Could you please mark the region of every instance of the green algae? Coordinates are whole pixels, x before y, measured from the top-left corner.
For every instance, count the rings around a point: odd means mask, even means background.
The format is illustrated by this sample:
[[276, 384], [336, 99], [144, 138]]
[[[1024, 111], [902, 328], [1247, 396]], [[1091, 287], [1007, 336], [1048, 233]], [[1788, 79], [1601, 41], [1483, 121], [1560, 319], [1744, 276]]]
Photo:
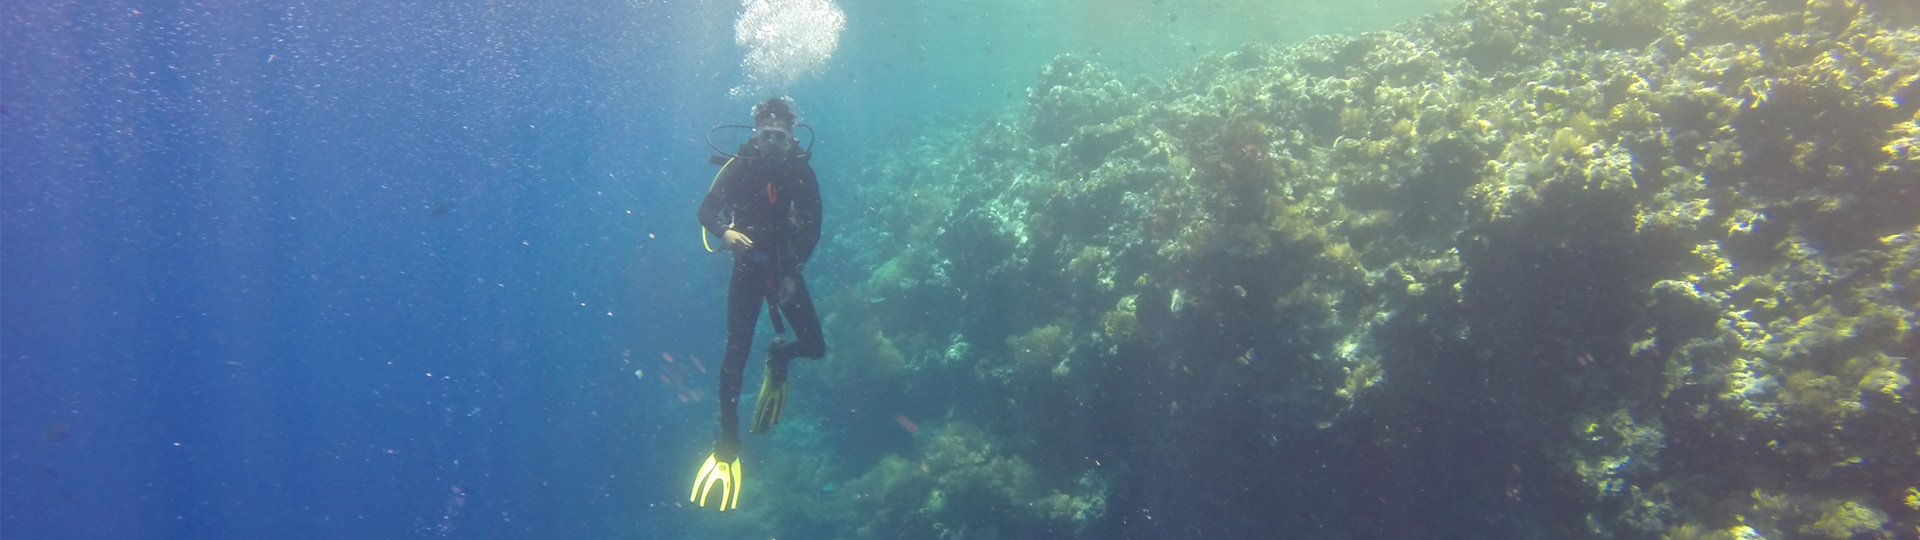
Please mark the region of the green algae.
[[1109, 340], [1119, 344], [1133, 344], [1140, 336], [1140, 327], [1137, 315], [1136, 296], [1128, 296], [1117, 302], [1115, 308], [1107, 312], [1101, 316], [1101, 328]]
[[1066, 331], [1060, 325], [1048, 325], [1035, 328], [1023, 334], [1008, 338], [1006, 343], [1016, 366], [1022, 370], [1059, 372], [1065, 364], [1072, 345]]
[[1818, 520], [1801, 528], [1801, 532], [1822, 538], [1837, 539], [1855, 538], [1879, 530], [1889, 520], [1885, 513], [1857, 501], [1848, 501], [1831, 507], [1821, 514]]

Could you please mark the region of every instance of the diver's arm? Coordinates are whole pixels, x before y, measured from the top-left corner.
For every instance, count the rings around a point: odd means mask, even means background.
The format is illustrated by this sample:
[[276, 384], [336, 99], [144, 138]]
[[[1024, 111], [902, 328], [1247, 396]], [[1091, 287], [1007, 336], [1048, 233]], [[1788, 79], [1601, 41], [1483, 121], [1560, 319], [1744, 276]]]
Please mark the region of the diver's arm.
[[801, 169], [801, 187], [795, 195], [796, 226], [792, 242], [796, 257], [794, 261], [795, 267], [809, 260], [821, 236], [823, 213], [823, 207], [819, 188], [814, 170], [808, 165]]
[[733, 175], [737, 174], [734, 169], [724, 167], [717, 175], [708, 194], [702, 203], [698, 218], [704, 230], [723, 240], [723, 249], [737, 251], [753, 247], [753, 242], [747, 235], [731, 228], [731, 224], [723, 221], [725, 217], [721, 211], [721, 202], [729, 199], [729, 188], [737, 183]]
[[716, 175], [707, 194], [699, 207], [697, 218], [704, 230], [718, 238], [725, 239], [728, 231], [729, 223], [724, 222], [721, 210], [721, 204], [726, 198], [726, 187], [732, 184], [732, 175], [736, 174], [730, 160]]

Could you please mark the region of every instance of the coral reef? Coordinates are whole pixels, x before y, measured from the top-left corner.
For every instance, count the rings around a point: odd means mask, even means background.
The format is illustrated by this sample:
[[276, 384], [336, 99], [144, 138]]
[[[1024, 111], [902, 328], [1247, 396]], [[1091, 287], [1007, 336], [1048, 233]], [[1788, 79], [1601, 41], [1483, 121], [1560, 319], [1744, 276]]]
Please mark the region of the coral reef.
[[[831, 361], [888, 365], [836, 372], [825, 386], [901, 388], [898, 404], [945, 427], [832, 468], [846, 483], [821, 503], [839, 509], [802, 520], [849, 537], [1234, 537], [1297, 529], [1316, 537], [1895, 538], [1920, 533], [1920, 415], [1912, 382], [1920, 372], [1920, 119], [1920, 15], [1898, 3], [1845, 0], [1618, 1], [1475, 0], [1391, 32], [1322, 37], [1284, 48], [1256, 45], [1206, 58], [1164, 80], [1125, 84], [1088, 60], [1064, 55], [1044, 68], [1023, 110], [892, 153], [850, 180], [863, 208], [824, 249], [848, 292], [823, 302], [830, 334], [854, 345]], [[827, 441], [872, 440], [886, 417], [833, 423]]]
[[[766, 468], [790, 474], [760, 475], [755, 484], [773, 487], [771, 501], [740, 506], [749, 519], [715, 521], [726, 534], [744, 536], [814, 536], [840, 538], [1017, 538], [1051, 534], [1072, 535], [1098, 521], [1106, 511], [1107, 478], [1090, 470], [1069, 479], [1039, 470], [1020, 456], [1003, 452], [987, 433], [968, 423], [955, 421], [923, 440], [916, 459], [897, 454], [883, 456], [873, 466], [842, 482], [791, 475], [791, 471], [825, 471], [822, 458], [801, 449], [819, 449], [822, 442], [782, 436], [780, 461]], [[811, 431], [815, 428], [803, 425], [798, 431]], [[812, 489], [792, 489], [805, 484]]]
[[1065, 361], [1072, 344], [1065, 331], [1059, 325], [1050, 325], [1034, 329], [1024, 334], [1006, 339], [1007, 346], [1018, 369], [1030, 371], [1039, 370], [1052, 372], [1057, 375], [1066, 375]]

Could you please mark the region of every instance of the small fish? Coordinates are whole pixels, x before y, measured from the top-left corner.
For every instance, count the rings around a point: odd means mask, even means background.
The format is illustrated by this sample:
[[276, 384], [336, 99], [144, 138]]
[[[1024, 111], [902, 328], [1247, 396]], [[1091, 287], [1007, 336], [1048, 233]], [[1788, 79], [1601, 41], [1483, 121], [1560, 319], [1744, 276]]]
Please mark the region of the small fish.
[[1255, 350], [1251, 348], [1235, 359], [1240, 365], [1249, 365], [1254, 358], [1255, 360]]
[[919, 428], [916, 424], [903, 414], [896, 414], [896, 422], [911, 434], [917, 435]]
[[642, 369], [636, 369], [633, 373], [635, 377], [643, 381], [644, 381], [644, 373]]
[[1234, 285], [1232, 288], [1233, 293], [1240, 297], [1246, 297], [1248, 293], [1242, 286], [1238, 285]]

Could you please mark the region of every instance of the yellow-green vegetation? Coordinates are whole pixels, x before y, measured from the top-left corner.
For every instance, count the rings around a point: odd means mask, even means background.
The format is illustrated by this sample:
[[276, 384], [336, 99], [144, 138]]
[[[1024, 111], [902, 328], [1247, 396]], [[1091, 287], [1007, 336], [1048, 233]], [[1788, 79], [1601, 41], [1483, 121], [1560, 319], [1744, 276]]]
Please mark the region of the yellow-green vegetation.
[[904, 354], [896, 344], [894, 340], [882, 333], [876, 332], [870, 335], [871, 340], [869, 344], [872, 352], [871, 367], [875, 369], [887, 371], [896, 371], [906, 367], [906, 359]]
[[1096, 274], [1107, 257], [1106, 249], [1090, 245], [1083, 247], [1080, 251], [1068, 264], [1068, 271], [1077, 274]]
[[889, 503], [918, 507], [932, 485], [932, 479], [920, 469], [919, 464], [897, 455], [887, 455], [879, 463], [841, 488], [866, 497], [872, 497]]
[[[833, 342], [832, 357], [834, 361], [821, 364], [827, 371], [827, 380], [859, 381], [863, 384], [898, 384], [901, 377], [909, 375], [911, 367], [907, 351], [921, 348], [923, 339], [918, 335], [895, 335], [887, 333], [893, 329], [875, 319], [867, 319], [854, 325], [840, 325], [837, 317], [830, 317], [825, 327], [830, 333], [848, 337]], [[807, 374], [810, 370], [802, 370], [798, 373]]]
[[1110, 252], [1105, 247], [1085, 246], [1068, 264], [1068, 269], [1076, 282], [1096, 284], [1099, 290], [1104, 291], [1112, 290], [1117, 285], [1115, 276], [1116, 270], [1113, 265]]
[[1738, 518], [1747, 524], [1757, 527], [1769, 537], [1784, 536], [1838, 540], [1853, 539], [1893, 539], [1885, 527], [1890, 518], [1886, 513], [1861, 500], [1853, 499], [1834, 499], [1765, 491], [1756, 489], [1751, 494], [1752, 505]]
[[899, 256], [888, 260], [872, 273], [869, 277], [867, 283], [868, 291], [876, 293], [889, 292], [899, 288], [899, 284], [909, 278], [911, 265], [910, 261], [904, 256]]
[[1787, 376], [1781, 399], [1787, 406], [1810, 408], [1828, 417], [1837, 417], [1861, 409], [1857, 391], [1849, 385], [1842, 384], [1836, 377], [1828, 375], [1817, 375], [1811, 370], [1801, 370]]
[[970, 424], [957, 422], [946, 427], [928, 445], [925, 452], [928, 471], [937, 481], [924, 511], [937, 514], [947, 511], [950, 497], [984, 496], [1006, 502], [1028, 503], [1035, 499], [1033, 468], [1021, 457], [1000, 455], [993, 448], [985, 433]]
[[1636, 419], [1628, 410], [1615, 410], [1603, 418], [1583, 419], [1574, 422], [1574, 436], [1582, 442], [1577, 449], [1578, 460], [1573, 468], [1594, 491], [1595, 495], [1602, 498], [1625, 497], [1645, 504], [1641, 494], [1637, 494], [1631, 480], [1636, 473], [1645, 471], [1644, 465], [1655, 462], [1665, 444], [1665, 435], [1658, 421]]
[[1351, 138], [1367, 138], [1370, 126], [1367, 109], [1360, 107], [1350, 107], [1342, 108], [1339, 118], [1340, 131], [1341, 135]]
[[1361, 391], [1378, 384], [1384, 375], [1377, 359], [1369, 356], [1360, 359], [1355, 365], [1345, 368], [1346, 375], [1342, 387], [1335, 392], [1339, 397], [1351, 401], [1358, 397]]
[[1008, 338], [1006, 343], [1017, 367], [1022, 370], [1031, 371], [1056, 371], [1058, 366], [1063, 365], [1072, 346], [1068, 332], [1058, 324], [1054, 324], [1035, 328], [1021, 335]]
[[1885, 513], [1860, 502], [1849, 500], [1826, 509], [1814, 523], [1801, 527], [1800, 532], [1823, 538], [1838, 540], [1853, 538], [1861, 534], [1879, 530], [1888, 519]]
[[1880, 395], [1893, 402], [1901, 401], [1901, 391], [1911, 382], [1900, 371], [1904, 359], [1876, 352], [1867, 356], [1848, 358], [1838, 371], [1839, 375], [1822, 375], [1811, 369], [1797, 371], [1788, 375], [1781, 396], [1782, 402], [1791, 407], [1809, 408], [1824, 416], [1835, 420], [1864, 408], [1863, 398]]
[[1555, 130], [1545, 153], [1551, 159], [1563, 159], [1570, 156], [1587, 157], [1591, 152], [1589, 145], [1599, 137], [1594, 121], [1583, 112], [1575, 112], [1564, 121], [1564, 126]]
[[1268, 201], [1274, 215], [1269, 222], [1269, 229], [1279, 234], [1288, 241], [1317, 243], [1326, 241], [1328, 235], [1323, 219], [1315, 214], [1326, 211], [1309, 203], [1289, 203], [1277, 196], [1275, 200]]
[[944, 529], [966, 524], [970, 527], [991, 527], [1009, 513], [1017, 517], [1014, 521], [1032, 521], [1069, 530], [1077, 528], [1104, 511], [1104, 485], [1083, 479], [1065, 490], [1047, 487], [1048, 483], [1022, 457], [1000, 453], [984, 431], [968, 423], [957, 422], [949, 425], [933, 438], [925, 450], [926, 473], [933, 478], [933, 486], [921, 511], [936, 520], [935, 528]]
[[1743, 540], [1751, 537], [1740, 533], [1744, 530], [1751, 534], [1751, 529], [1746, 527], [1739, 527], [1717, 530], [1707, 530], [1698, 524], [1690, 523], [1685, 523], [1671, 528], [1662, 536], [1663, 540]]
[[[1105, 510], [1106, 481], [1094, 475], [1059, 476], [1042, 473], [1022, 457], [1005, 451], [987, 432], [965, 421], [955, 421], [942, 426], [926, 426], [934, 432], [924, 438], [919, 457], [888, 455], [845, 484], [811, 491], [777, 504], [743, 505], [741, 509], [765, 515], [783, 509], [805, 515], [783, 515], [788, 520], [838, 519], [841, 513], [860, 517], [837, 524], [840, 538], [942, 538], [963, 535], [969, 538], [1028, 537], [1042, 530], [1057, 534], [1078, 531], [1100, 518]], [[771, 528], [741, 524], [742, 530], [763, 533]]]
[[1136, 296], [1127, 296], [1118, 301], [1114, 309], [1107, 312], [1101, 316], [1102, 329], [1108, 339], [1115, 343], [1122, 344], [1131, 344], [1138, 336], [1140, 328], [1136, 313]]

